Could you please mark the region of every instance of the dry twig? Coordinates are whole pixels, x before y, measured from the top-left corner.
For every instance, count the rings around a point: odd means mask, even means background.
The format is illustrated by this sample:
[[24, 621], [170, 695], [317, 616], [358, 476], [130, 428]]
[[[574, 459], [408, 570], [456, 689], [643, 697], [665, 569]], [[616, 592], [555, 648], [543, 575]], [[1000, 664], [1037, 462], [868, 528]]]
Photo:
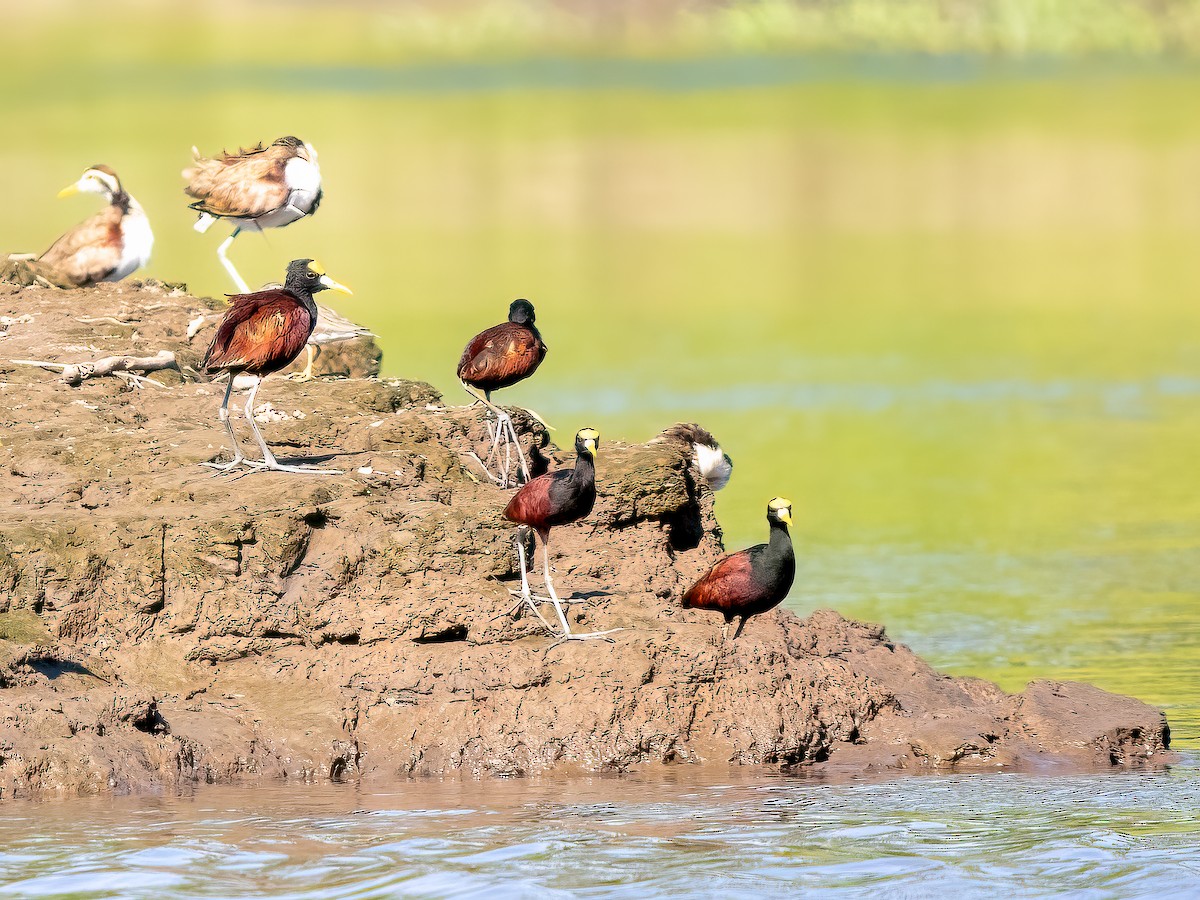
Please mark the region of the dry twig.
[[66, 364], [48, 361], [22, 360], [12, 360], [14, 364], [36, 366], [50, 370], [60, 371], [64, 382], [71, 385], [79, 385], [86, 379], [124, 373], [137, 372], [144, 373], [169, 369], [179, 370], [174, 353], [166, 350], [162, 350], [152, 357], [111, 356], [92, 362]]

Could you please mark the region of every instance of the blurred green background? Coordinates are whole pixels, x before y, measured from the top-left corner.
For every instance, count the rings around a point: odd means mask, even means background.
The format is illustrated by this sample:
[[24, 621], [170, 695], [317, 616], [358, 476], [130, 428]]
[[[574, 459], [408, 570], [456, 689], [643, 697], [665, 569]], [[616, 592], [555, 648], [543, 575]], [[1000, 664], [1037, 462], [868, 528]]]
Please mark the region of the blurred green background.
[[319, 148], [327, 195], [318, 215], [284, 230], [240, 237], [231, 254], [251, 285], [278, 278], [289, 258], [314, 255], [357, 295], [331, 302], [381, 335], [386, 374], [429, 380], [459, 402], [453, 368], [468, 337], [502, 318], [513, 297], [532, 298], [552, 354], [534, 379], [503, 394], [505, 402], [533, 407], [566, 434], [591, 423], [608, 439], [644, 440], [679, 419], [708, 425], [735, 460], [734, 478], [717, 503], [730, 547], [763, 539], [765, 500], [780, 493], [795, 501], [800, 572], [788, 605], [801, 612], [823, 605], [875, 621], [949, 671], [992, 677], [1011, 690], [1033, 677], [1080, 678], [1166, 706], [1181, 745], [1200, 744], [1200, 482], [1195, 461], [1200, 432], [1200, 72], [1200, 3], [1081, 0], [771, 0], [767, 2], [553, 2], [157, 4], [2, 3], [0, 248], [36, 252], [95, 207], [95, 197], [56, 202], [53, 194], [93, 162], [112, 165], [150, 214], [158, 240], [148, 273], [214, 295], [231, 289], [212, 252], [227, 230], [195, 235], [179, 177], [193, 143], [208, 153], [293, 132]]

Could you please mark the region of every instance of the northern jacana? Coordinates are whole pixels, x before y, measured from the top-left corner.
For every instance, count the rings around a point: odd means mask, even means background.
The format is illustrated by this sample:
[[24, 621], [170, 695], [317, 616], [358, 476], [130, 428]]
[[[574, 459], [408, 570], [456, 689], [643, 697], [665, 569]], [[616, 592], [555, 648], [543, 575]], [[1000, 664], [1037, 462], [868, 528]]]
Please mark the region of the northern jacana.
[[80, 193], [97, 193], [105, 196], [108, 205], [97, 214], [85, 220], [61, 236], [38, 258], [76, 286], [86, 286], [101, 282], [119, 281], [145, 265], [149, 260], [154, 238], [147, 216], [134, 198], [125, 191], [116, 173], [106, 165], [97, 165], [86, 169], [79, 180], [58, 192], [60, 198]]
[[[494, 391], [511, 386], [531, 376], [541, 364], [548, 350], [535, 324], [535, 309], [527, 299], [517, 299], [510, 304], [507, 321], [477, 334], [467, 345], [460, 359], [456, 373], [469, 394], [486, 405], [497, 418], [492, 444], [487, 460], [483, 464], [486, 473], [504, 487], [509, 487], [511, 448], [515, 446], [524, 480], [529, 483], [530, 472], [510, 417], [505, 411], [491, 402], [491, 395]], [[503, 442], [504, 464], [498, 475], [492, 476], [490, 468], [494, 458], [498, 464]]]
[[701, 475], [712, 490], [717, 491], [726, 486], [731, 477], [733, 465], [731, 459], [723, 450], [711, 433], [696, 423], [679, 423], [661, 433], [663, 439], [674, 441], [685, 444], [691, 448], [693, 453], [693, 461]]
[[312, 146], [293, 136], [284, 136], [267, 146], [260, 144], [251, 149], [205, 158], [193, 147], [194, 163], [181, 174], [189, 181], [184, 191], [196, 200], [189, 206], [200, 214], [193, 228], [204, 234], [218, 218], [236, 223], [233, 232], [218, 248], [217, 255], [239, 292], [249, 295], [250, 289], [227, 256], [228, 249], [244, 228], [280, 228], [316, 212], [323, 195], [317, 153]]
[[[277, 462], [258, 429], [253, 416], [254, 399], [262, 378], [287, 366], [302, 352], [316, 324], [318, 310], [312, 295], [330, 288], [350, 295], [351, 290], [329, 278], [317, 263], [308, 259], [297, 259], [289, 264], [284, 286], [230, 297], [231, 306], [219, 324], [216, 335], [202, 362], [202, 368], [209, 373], [228, 373], [229, 382], [219, 414], [234, 447], [235, 458], [227, 464], [205, 463], [211, 467], [225, 472], [239, 465], [288, 472], [337, 474], [336, 471], [307, 466], [283, 465]], [[235, 377], [242, 374], [253, 376], [254, 381], [245, 404], [245, 415], [263, 455], [263, 462], [247, 460], [243, 455], [229, 419], [228, 405]]]
[[770, 526], [769, 541], [729, 555], [719, 561], [684, 594], [682, 607], [717, 611], [724, 615], [723, 637], [734, 616], [741, 617], [733, 640], [739, 636], [748, 618], [772, 609], [785, 598], [793, 583], [795, 571], [795, 556], [788, 527], [791, 523], [791, 502], [778, 496], [769, 502], [766, 515]]
[[[301, 382], [316, 380], [313, 370], [315, 360], [324, 346], [335, 343], [353, 340], [359, 337], [376, 336], [370, 330], [342, 316], [330, 307], [317, 304], [317, 323], [306, 345], [308, 356], [305, 369], [285, 376], [289, 379]], [[264, 285], [261, 290], [283, 288], [282, 284], [275, 282]]]
[[511, 499], [503, 511], [504, 517], [519, 525], [515, 542], [522, 582], [521, 592], [514, 592], [549, 630], [554, 630], [541, 614], [530, 592], [525, 559], [524, 533], [526, 529], [533, 529], [541, 541], [543, 549], [544, 579], [549, 601], [554, 605], [561, 629], [560, 639], [579, 640], [604, 637], [611, 632], [572, 633], [552, 581], [548, 551], [550, 528], [578, 521], [590, 514], [596, 499], [595, 472], [595, 456], [598, 451], [599, 434], [594, 429], [586, 428], [578, 432], [575, 439], [576, 461], [572, 470], [560, 469], [535, 478], [523, 485]]

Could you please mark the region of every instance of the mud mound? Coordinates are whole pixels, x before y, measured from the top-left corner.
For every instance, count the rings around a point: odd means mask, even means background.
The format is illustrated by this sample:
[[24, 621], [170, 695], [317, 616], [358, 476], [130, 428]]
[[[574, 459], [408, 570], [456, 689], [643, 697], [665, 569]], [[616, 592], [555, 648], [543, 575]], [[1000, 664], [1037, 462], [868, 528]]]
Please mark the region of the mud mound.
[[[781, 609], [750, 621], [737, 643], [721, 643], [719, 617], [677, 608], [677, 597], [722, 551], [710, 493], [678, 447], [603, 443], [598, 463], [599, 503], [588, 521], [553, 532], [558, 584], [587, 602], [571, 605], [579, 629], [621, 628], [613, 642], [557, 645], [528, 617], [511, 617], [516, 562], [512, 529], [500, 516], [508, 494], [480, 478], [469, 455], [488, 446], [479, 410], [445, 406], [428, 384], [399, 380], [267, 381], [259, 395], [261, 424], [278, 457], [317, 460], [347, 473], [323, 478], [264, 473], [218, 476], [198, 464], [220, 457], [225, 437], [215, 419], [224, 386], [199, 380], [194, 369], [215, 328], [214, 303], [157, 283], [124, 283], [74, 291], [0, 283], [0, 715], [0, 796], [123, 790], [250, 777], [373, 778], [447, 773], [513, 774], [673, 763], [823, 765], [863, 768], [1140, 765], [1168, 760], [1166, 719], [1156, 709], [1082, 685], [1038, 683], [1016, 696], [981, 681], [941, 676], [882, 631], [822, 610], [803, 620]], [[59, 372], [14, 361], [79, 363], [113, 356], [151, 358], [167, 351], [174, 364], [146, 374], [155, 384], [120, 375], [64, 381]], [[524, 441], [540, 438], [540, 424], [514, 411]]]

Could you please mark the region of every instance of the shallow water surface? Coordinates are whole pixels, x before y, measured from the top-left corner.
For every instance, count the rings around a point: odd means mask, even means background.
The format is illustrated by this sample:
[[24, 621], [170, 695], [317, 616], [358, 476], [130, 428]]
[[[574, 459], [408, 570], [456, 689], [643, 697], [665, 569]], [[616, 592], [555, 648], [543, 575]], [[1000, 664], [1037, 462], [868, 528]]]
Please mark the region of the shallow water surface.
[[366, 4], [337, 8], [339, 27], [298, 61], [230, 53], [228, 21], [176, 18], [156, 32], [80, 11], [66, 42], [24, 39], [0, 74], [9, 130], [0, 145], [6, 207], [0, 214], [0, 249], [39, 250], [96, 204], [52, 198], [88, 164], [110, 163], [150, 214], [158, 240], [148, 273], [214, 295], [230, 288], [212, 253], [222, 234], [195, 235], [178, 176], [194, 143], [207, 152], [294, 132], [319, 147], [327, 194], [318, 216], [284, 230], [239, 238], [232, 255], [251, 284], [277, 278], [289, 258], [313, 255], [357, 292], [338, 308], [380, 334], [386, 374], [430, 381], [457, 403], [453, 369], [467, 337], [500, 319], [513, 297], [531, 297], [551, 352], [538, 374], [500, 399], [533, 408], [558, 428], [559, 444], [586, 423], [611, 440], [644, 440], [677, 420], [701, 420], [735, 458], [734, 478], [716, 504], [730, 546], [763, 539], [765, 500], [780, 493], [794, 500], [799, 569], [789, 606], [801, 614], [821, 605], [878, 622], [945, 671], [992, 678], [1011, 691], [1038, 677], [1082, 679], [1165, 707], [1188, 762], [1168, 772], [1105, 777], [951, 776], [835, 784], [809, 779], [703, 776], [401, 785], [389, 792], [330, 786], [201, 791], [196, 797], [6, 806], [0, 824], [0, 878], [8, 896], [554, 896], [584, 888], [592, 894], [791, 895], [797, 886], [849, 895], [1187, 896], [1199, 881], [1200, 735], [1200, 381], [1200, 206], [1200, 119], [1187, 116], [1200, 76], [1190, 67], [1072, 71], [1034, 66], [999, 78], [973, 63], [753, 58], [631, 62], [567, 59], [422, 62], [388, 58], [347, 38], [383, 27]]
[[1200, 758], [1193, 753], [1168, 771], [1057, 777], [1003, 774], [914, 776], [895, 780], [857, 779], [839, 783], [812, 777], [698, 773], [683, 768], [664, 775], [476, 782], [426, 781], [363, 789], [352, 785], [288, 785], [253, 789], [211, 788], [186, 798], [123, 798], [44, 805], [10, 802], [0, 825], [0, 897], [262, 897], [289, 898], [663, 896], [739, 897], [792, 896], [800, 889], [818, 896], [1076, 896], [1080, 897], [1185, 896], [1195, 889], [1200, 870]]

